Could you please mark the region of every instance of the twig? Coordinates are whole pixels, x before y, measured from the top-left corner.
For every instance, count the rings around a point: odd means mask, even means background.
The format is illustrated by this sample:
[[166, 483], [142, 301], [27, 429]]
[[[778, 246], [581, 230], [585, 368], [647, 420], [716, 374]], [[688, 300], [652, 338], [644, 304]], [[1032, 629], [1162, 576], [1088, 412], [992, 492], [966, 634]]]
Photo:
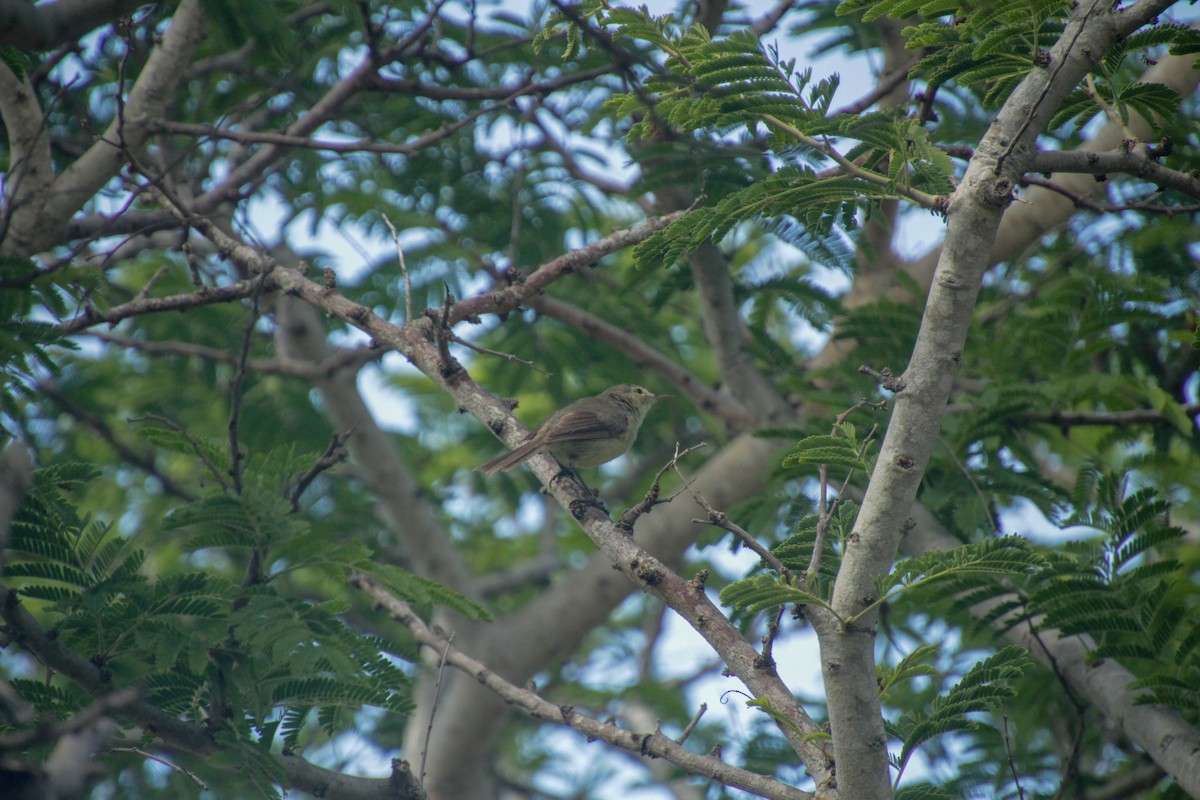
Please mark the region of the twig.
[[1200, 213], [1200, 204], [1193, 204], [1173, 206], [1157, 203], [1137, 202], [1115, 203], [1100, 203], [1083, 194], [1072, 191], [1051, 180], [1032, 175], [1022, 175], [1020, 182], [1020, 186], [1038, 186], [1068, 198], [1078, 208], [1085, 208], [1099, 213], [1116, 214], [1128, 211], [1140, 211], [1145, 213], [1160, 214], [1169, 218], [1179, 215], [1189, 215]]
[[678, 473], [677, 462], [683, 457], [700, 448], [704, 447], [707, 443], [702, 442], [681, 451], [677, 442], [674, 454], [667, 464], [658, 470], [650, 487], [641, 501], [622, 512], [616, 524], [628, 533], [632, 533], [634, 523], [641, 516], [649, 512], [655, 505], [672, 501], [683, 489], [664, 500], [659, 500], [661, 477], [670, 469], [675, 468]]
[[967, 468], [959, 458], [952, 447], [939, 435], [938, 440], [943, 446], [958, 469], [968, 481], [981, 504], [994, 534], [999, 534], [1000, 530], [991, 512], [989, 503], [981, 487], [976, 480], [974, 476]]
[[794, 574], [785, 566], [765, 547], [746, 531], [736, 524], [723, 512], [716, 509], [700, 494], [693, 489], [690, 483], [682, 474], [676, 465], [675, 470], [683, 482], [685, 488], [696, 503], [707, 513], [707, 519], [693, 519], [692, 522], [698, 524], [709, 524], [723, 528], [733, 533], [775, 571], [789, 581], [794, 581]]
[[574, 305], [550, 296], [538, 295], [529, 299], [527, 305], [540, 313], [551, 317], [578, 330], [593, 340], [606, 343], [624, 353], [638, 365], [653, 371], [661, 376], [705, 411], [718, 417], [727, 425], [736, 429], [750, 429], [756, 427], [758, 420], [729, 393], [715, 391], [702, 379], [625, 329]]
[[440, 316], [431, 309], [426, 309], [426, 316], [437, 321], [434, 333], [440, 358], [440, 372], [442, 377], [446, 378], [463, 371], [463, 368], [452, 355], [449, 350], [449, 342], [456, 338], [451, 328], [451, 310], [457, 301], [448, 284], [444, 282], [445, 296]]
[[707, 710], [707, 703], [701, 703], [697, 712], [689, 722], [675, 741], [681, 745], [685, 743], [698, 724], [700, 720]]
[[908, 78], [909, 72], [919, 59], [914, 58], [906, 64], [881, 77], [870, 92], [855, 102], [836, 111], [831, 115], [832, 117], [857, 116], [861, 114], [895, 89], [902, 82]]
[[443, 679], [447, 662], [446, 658], [455, 634], [451, 632], [445, 639], [445, 643], [438, 663], [438, 676], [435, 683], [433, 699], [429, 713], [429, 717], [425, 733], [424, 745], [422, 749], [418, 777], [418, 783], [424, 787], [426, 772], [426, 764], [429, 746]]
[[201, 791], [207, 791], [209, 787], [198, 775], [175, 763], [136, 747], [112, 747], [110, 751], [117, 752], [131, 752], [161, 764], [184, 775], [193, 781]]
[[240, 495], [242, 489], [242, 460], [245, 454], [241, 450], [239, 440], [240, 414], [243, 395], [242, 390], [247, 370], [246, 365], [253, 340], [253, 333], [260, 317], [259, 300], [267, 275], [264, 271], [256, 280], [257, 286], [251, 297], [251, 314], [245, 329], [236, 367], [230, 386], [230, 409], [228, 427], [230, 458], [229, 474], [232, 478], [234, 491]]
[[135, 296], [135, 299], [144, 299], [149, 296], [149, 293], [152, 288], [169, 270], [171, 266], [170, 264], [163, 264], [147, 281]]
[[498, 357], [508, 361], [521, 364], [536, 371], [540, 374], [547, 377], [553, 374], [539, 368], [534, 362], [526, 360], [511, 354], [498, 351], [478, 345], [455, 334], [451, 333], [449, 337], [451, 341], [464, 346], [478, 353]]
[[865, 365], [860, 365], [857, 371], [872, 378], [883, 388], [894, 393], [898, 393], [906, 387], [902, 377], [894, 375], [890, 369], [886, 367], [881, 370], [877, 371], [872, 368]]
[[1014, 783], [1017, 789], [1020, 800], [1024, 800], [1025, 795], [1020, 781], [1020, 777], [1015, 764], [1011, 743], [1011, 739], [1009, 731], [1008, 716], [1005, 714], [1002, 718], [1002, 737], [1006, 751], [1007, 759]]
[[74, 403], [58, 385], [51, 381], [43, 381], [36, 385], [40, 394], [50, 398], [65, 412], [95, 432], [117, 452], [125, 464], [133, 464], [159, 481], [164, 491], [186, 501], [195, 500], [195, 494], [189, 489], [174, 480], [157, 466], [153, 450], [148, 448], [136, 448], [121, 439], [103, 416], [87, 410]]
[[944, 211], [945, 199], [913, 188], [902, 185], [884, 175], [865, 168], [849, 160], [839, 152], [832, 145], [805, 134], [797, 128], [770, 114], [758, 114], [758, 118], [767, 124], [785, 133], [798, 141], [823, 153], [836, 162], [846, 174], [866, 182], [895, 192], [897, 196], [905, 198], [922, 207], [936, 211]]
[[[520, 159], [513, 178], [511, 191], [512, 203], [510, 227], [508, 248], [506, 254], [508, 263], [511, 267], [516, 265], [521, 228], [523, 207], [520, 196], [525, 184], [527, 168], [525, 159]], [[537, 117], [531, 110], [523, 115], [526, 120]]]
[[774, 618], [768, 624], [768, 633], [760, 639], [763, 649], [755, 663], [755, 667], [761, 669], [774, 669], [776, 665], [773, 655], [773, 646], [780, 629], [780, 625], [786, 606], [780, 606]]
[[[247, 370], [258, 373], [286, 375], [302, 378], [327, 378], [339, 370], [349, 367], [357, 369], [364, 364], [378, 360], [384, 355], [385, 351], [379, 348], [364, 347], [354, 348], [340, 348], [324, 361], [314, 362], [284, 358], [276, 359], [247, 359], [246, 366]], [[219, 363], [237, 364], [238, 354], [215, 348], [189, 342], [171, 341], [144, 341], [98, 331], [85, 331], [84, 333], [104, 342], [154, 355], [173, 356], [198, 358]]]
[[679, 211], [648, 219], [639, 225], [612, 233], [592, 243], [560, 255], [541, 265], [525, 278], [506, 287], [465, 299], [457, 304], [451, 321], [455, 323], [487, 313], [503, 314], [514, 310], [538, 295], [544, 288], [568, 273], [596, 263], [603, 257], [640, 243], [685, 215], [687, 211]]
[[761, 17], [751, 24], [751, 29], [755, 35], [761, 38], [774, 29], [786, 14], [790, 10], [795, 6], [795, 0], [779, 0], [774, 7], [769, 10]]
[[396, 249], [399, 265], [404, 279], [405, 293], [406, 322], [413, 320], [412, 290], [411, 278], [407, 266], [404, 252], [401, 246], [397, 230], [387, 215], [383, 213], [382, 217], [392, 236]]
[[[832, 503], [828, 503], [828, 470], [826, 464], [821, 464], [819, 468], [820, 484], [820, 493], [818, 519], [814, 539], [814, 546], [809, 566], [804, 577], [803, 587], [807, 588], [808, 584], [819, 574], [823, 553], [824, 543], [833, 515], [842, 502], [854, 472], [850, 469]], [[832, 433], [836, 434], [838, 427], [844, 424], [852, 413], [863, 408], [881, 409], [887, 406], [885, 401], [873, 403], [864, 397], [835, 417]], [[876, 424], [867, 434], [860, 445], [858, 455], [860, 459], [864, 456], [867, 446], [873, 439], [878, 429]]]
[[318, 475], [345, 460], [349, 454], [344, 445], [354, 431], [350, 430], [342, 433], [334, 434], [326, 449], [313, 465], [296, 483], [292, 491], [290, 500], [293, 512], [299, 511], [299, 500], [303, 493]]

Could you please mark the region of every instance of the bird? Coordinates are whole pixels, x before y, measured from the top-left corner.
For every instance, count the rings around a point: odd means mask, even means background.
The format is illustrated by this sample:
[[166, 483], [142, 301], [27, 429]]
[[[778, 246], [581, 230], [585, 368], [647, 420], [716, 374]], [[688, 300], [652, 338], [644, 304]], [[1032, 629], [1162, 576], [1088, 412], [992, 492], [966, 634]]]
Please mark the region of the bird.
[[596, 467], [617, 458], [631, 447], [648, 412], [655, 403], [673, 396], [668, 394], [656, 394], [645, 388], [634, 384], [620, 384], [606, 390], [598, 395], [577, 400], [555, 412], [537, 427], [526, 441], [511, 451], [476, 467], [476, 471], [489, 475], [514, 468], [538, 453], [548, 453], [569, 469]]

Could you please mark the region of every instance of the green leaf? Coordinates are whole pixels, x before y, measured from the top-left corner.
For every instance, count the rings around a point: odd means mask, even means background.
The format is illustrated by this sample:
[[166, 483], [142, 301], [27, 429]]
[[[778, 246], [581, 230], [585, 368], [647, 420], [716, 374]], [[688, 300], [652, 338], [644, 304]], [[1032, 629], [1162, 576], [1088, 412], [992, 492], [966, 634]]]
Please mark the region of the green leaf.
[[804, 605], [815, 605], [832, 610], [827, 600], [817, 595], [786, 583], [784, 579], [773, 575], [757, 575], [747, 579], [729, 584], [720, 593], [721, 604], [753, 613], [793, 603]]

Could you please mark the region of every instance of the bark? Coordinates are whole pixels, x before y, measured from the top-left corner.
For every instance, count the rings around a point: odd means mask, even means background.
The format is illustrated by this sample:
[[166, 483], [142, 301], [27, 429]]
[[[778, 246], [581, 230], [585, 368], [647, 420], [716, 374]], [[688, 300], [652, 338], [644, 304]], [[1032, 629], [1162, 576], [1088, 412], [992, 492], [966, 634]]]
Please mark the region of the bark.
[[886, 744], [874, 665], [874, 627], [878, 613], [867, 610], [876, 599], [875, 581], [891, 569], [903, 528], [933, 448], [963, 348], [976, 297], [1002, 217], [1045, 124], [1074, 87], [1123, 34], [1127, 34], [1171, 3], [1142, 3], [1122, 13], [1112, 11], [1110, 3], [1095, 0], [1078, 4], [1063, 35], [1051, 50], [1047, 67], [1034, 69], [1007, 100], [980, 143], [949, 206], [947, 231], [912, 358], [902, 377], [903, 383], [855, 529], [847, 544], [833, 594], [832, 611], [812, 614], [821, 647], [822, 666], [841, 793], [859, 800], [890, 797], [890, 786]]

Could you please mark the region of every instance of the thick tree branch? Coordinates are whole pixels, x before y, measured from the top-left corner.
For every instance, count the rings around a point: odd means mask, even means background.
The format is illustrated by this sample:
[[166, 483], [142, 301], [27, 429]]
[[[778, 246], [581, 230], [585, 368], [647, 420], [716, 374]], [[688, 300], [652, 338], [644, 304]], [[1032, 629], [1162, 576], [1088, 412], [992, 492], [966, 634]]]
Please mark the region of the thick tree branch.
[[1034, 69], [1006, 101], [970, 162], [959, 188], [951, 198], [946, 238], [913, 354], [903, 377], [904, 387], [897, 395], [894, 413], [852, 537], [848, 541], [831, 600], [836, 616], [815, 608], [811, 617], [818, 632], [840, 787], [845, 795], [863, 800], [890, 797], [889, 766], [874, 664], [874, 613], [867, 613], [854, 626], [844, 627], [837, 620], [854, 618], [876, 601], [875, 580], [890, 570], [907, 516], [935, 443], [965, 340], [975, 301], [1002, 216], [1046, 122], [1070, 92], [1122, 34], [1126, 36], [1169, 2], [1137, 5], [1144, 15], [1113, 11], [1105, 0], [1078, 3], [1068, 26], [1050, 52], [1048, 66]]
[[[725, 661], [730, 671], [792, 725], [779, 724], [781, 731], [801, 757], [822, 791], [834, 780], [824, 753], [808, 736], [819, 730], [775, 671], [773, 664], [762, 663], [754, 648], [705, 595], [635, 543], [631, 537], [589, 505], [591, 493], [574, 481], [560, 481], [560, 464], [544, 454], [530, 459], [529, 466], [563, 509], [583, 508], [579, 521], [584, 530], [610, 561], [638, 585], [662, 598], [709, 642]], [[277, 263], [264, 254], [238, 242], [206, 219], [191, 219], [192, 223], [217, 244], [248, 274], [267, 274], [269, 285], [309, 303], [373, 336], [375, 340], [395, 349], [456, 400], [460, 408], [477, 417], [512, 446], [524, 436], [526, 430], [514, 420], [510, 408], [478, 387], [458, 364], [447, 364], [435, 342], [432, 319], [422, 316], [402, 326], [393, 325], [359, 305]]]
[[[3, 184], [3, 192], [0, 196], [0, 254], [17, 253], [21, 225], [26, 224], [25, 218], [16, 216], [19, 209], [40, 204], [49, 190], [54, 178], [52, 166], [49, 133], [43, 113], [28, 75], [18, 79], [5, 63], [0, 62], [0, 117], [8, 136], [8, 169]], [[7, 0], [22, 4], [21, 0]], [[18, 234], [12, 234], [15, 225]]]
[[14, 232], [18, 237], [14, 245], [23, 254], [37, 253], [59, 244], [66, 222], [109, 181], [121, 171], [128, 152], [139, 150], [152, 133], [152, 122], [163, 115], [165, 108], [175, 100], [175, 90], [183, 76], [181, 66], [189, 61], [206, 33], [200, 0], [182, 0], [159, 44], [155, 46], [124, 102], [122, 112], [116, 116], [99, 139], [55, 180], [53, 189], [40, 198], [41, 203], [14, 214]]
[[[1014, 204], [1006, 211], [992, 247], [989, 260], [992, 265], [1019, 258], [1029, 246], [1051, 231], [1062, 225], [1077, 212], [1077, 203], [1057, 191], [1036, 187], [1022, 194], [1022, 203]], [[1189, 96], [1200, 82], [1200, 71], [1193, 67], [1200, 56], [1194, 54], [1185, 56], [1165, 56], [1142, 76], [1143, 84], [1161, 83], [1175, 90], [1182, 96]], [[1118, 125], [1109, 122], [1094, 137], [1075, 148], [1075, 152], [1107, 153], [1120, 146], [1125, 134]], [[1063, 173], [1057, 176], [1055, 183], [1057, 187], [1084, 197], [1102, 196], [1105, 186], [1086, 174]], [[905, 270], [923, 289], [929, 286], [942, 250], [940, 246], [906, 266]], [[1135, 114], [1128, 123], [1139, 137], [1148, 138], [1152, 135], [1150, 126]]]
[[1046, 173], [1076, 173], [1096, 175], [1127, 174], [1165, 189], [1175, 190], [1190, 197], [1200, 199], [1200, 180], [1194, 175], [1165, 167], [1138, 149], [1119, 149], [1101, 153], [1081, 150], [1065, 151], [1041, 151], [1034, 156], [1029, 167], [1029, 172]]

